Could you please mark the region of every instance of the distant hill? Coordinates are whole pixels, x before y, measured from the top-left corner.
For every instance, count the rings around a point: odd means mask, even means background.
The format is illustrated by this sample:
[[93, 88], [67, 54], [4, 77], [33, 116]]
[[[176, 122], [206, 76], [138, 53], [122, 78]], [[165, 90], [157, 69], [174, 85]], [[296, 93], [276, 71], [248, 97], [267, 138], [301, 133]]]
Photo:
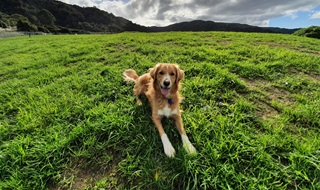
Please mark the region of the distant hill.
[[301, 36], [303, 36], [313, 38], [320, 39], [320, 26], [309, 26], [311, 27], [301, 29], [295, 32], [294, 35]]
[[[75, 33], [100, 32], [111, 32], [136, 31], [145, 31], [148, 29], [146, 27], [135, 24], [130, 21], [98, 9], [94, 7], [90, 7], [86, 8], [74, 5], [70, 5], [59, 1], [53, 0], [0, 0], [0, 12], [4, 13], [8, 15], [18, 14], [23, 16], [27, 18], [29, 23], [36, 25], [40, 29], [44, 28], [49, 30], [52, 32], [59, 32], [66, 33], [71, 32]], [[54, 17], [54, 22], [51, 24], [47, 23], [43, 23], [43, 20], [49, 20], [44, 16], [48, 16], [49, 13]], [[41, 15], [40, 12], [45, 12], [47, 15]]]
[[270, 27], [261, 27], [253, 26], [245, 24], [233, 23], [225, 23], [209, 21], [195, 20], [194, 21], [186, 22], [179, 23], [170, 25], [165, 27], [150, 27], [148, 28], [152, 31], [164, 31], [162, 32], [171, 31], [223, 31], [244, 32], [251, 32], [270, 33], [283, 33], [290, 34], [294, 33], [297, 29], [272, 28]]
[[136, 24], [126, 19], [101, 10], [95, 7], [80, 7], [76, 5], [71, 5], [55, 0], [0, 0], [0, 27], [17, 26], [19, 30], [35, 31], [39, 31], [55, 33], [115, 33], [127, 31], [154, 32], [179, 31], [224, 31], [247, 32], [281, 33], [291, 34], [298, 29], [288, 29], [276, 28], [260, 27], [243, 24], [233, 23], [223, 23], [208, 21], [194, 20], [196, 21], [178, 23], [163, 27], [147, 27]]

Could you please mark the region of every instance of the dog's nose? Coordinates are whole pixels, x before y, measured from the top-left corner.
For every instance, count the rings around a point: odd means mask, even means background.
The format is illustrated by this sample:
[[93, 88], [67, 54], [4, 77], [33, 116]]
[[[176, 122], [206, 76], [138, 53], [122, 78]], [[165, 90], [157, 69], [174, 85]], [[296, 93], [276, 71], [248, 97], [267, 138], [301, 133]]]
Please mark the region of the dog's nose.
[[170, 85], [170, 81], [165, 80], [163, 84], [164, 84], [165, 87], [168, 87]]

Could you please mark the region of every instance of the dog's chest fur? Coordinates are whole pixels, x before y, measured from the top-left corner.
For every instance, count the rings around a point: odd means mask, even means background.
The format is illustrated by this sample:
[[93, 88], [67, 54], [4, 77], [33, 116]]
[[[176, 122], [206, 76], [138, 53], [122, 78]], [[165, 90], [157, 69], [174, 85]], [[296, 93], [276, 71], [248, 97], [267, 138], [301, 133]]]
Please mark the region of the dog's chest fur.
[[163, 109], [159, 109], [158, 112], [158, 114], [163, 116], [170, 117], [171, 115], [176, 114], [178, 113], [177, 109], [171, 109], [167, 104]]

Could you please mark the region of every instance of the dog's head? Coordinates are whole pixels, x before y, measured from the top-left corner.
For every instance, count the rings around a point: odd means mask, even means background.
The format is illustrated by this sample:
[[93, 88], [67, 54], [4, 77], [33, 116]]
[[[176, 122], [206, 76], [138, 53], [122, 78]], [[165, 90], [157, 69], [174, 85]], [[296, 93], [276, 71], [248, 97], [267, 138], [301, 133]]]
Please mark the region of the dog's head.
[[178, 90], [180, 81], [184, 76], [184, 71], [181, 70], [178, 65], [174, 64], [170, 64], [163, 63], [159, 64], [158, 64], [149, 71], [150, 75], [154, 80], [154, 84], [156, 89], [159, 87], [161, 91], [162, 95], [166, 96], [167, 95], [171, 92]]

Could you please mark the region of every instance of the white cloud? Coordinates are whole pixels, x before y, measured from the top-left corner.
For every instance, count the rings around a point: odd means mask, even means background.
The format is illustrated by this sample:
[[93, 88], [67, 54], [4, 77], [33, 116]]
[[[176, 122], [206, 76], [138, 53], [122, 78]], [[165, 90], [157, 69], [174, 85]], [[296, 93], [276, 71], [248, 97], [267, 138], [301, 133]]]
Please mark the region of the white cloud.
[[127, 14], [126, 15], [125, 5], [127, 4], [121, 1], [103, 1], [97, 5], [96, 6], [100, 9], [104, 10], [110, 13], [112, 13], [111, 12], [117, 16], [120, 16], [128, 18], [131, 15]]
[[92, 7], [96, 5], [96, 1], [92, 0], [61, 0], [61, 1], [69, 4], [73, 4], [78, 5], [84, 7]]
[[[296, 16], [296, 13], [300, 11], [310, 11], [315, 7], [320, 5], [320, 0], [282, 0], [280, 1], [264, 0], [196, 0], [60, 0], [67, 3], [80, 5], [81, 6], [95, 6], [101, 9], [112, 13], [117, 16], [120, 16], [139, 24], [147, 26], [163, 26], [179, 22], [193, 20], [197, 19], [217, 21], [218, 22], [232, 22], [241, 23], [259, 26], [268, 26], [269, 20], [273, 18], [284, 16], [290, 16], [293, 20]], [[319, 12], [315, 12], [310, 18], [319, 18]]]
[[311, 16], [310, 18], [313, 19], [320, 19], [320, 11], [316, 11], [318, 12], [314, 12]]

